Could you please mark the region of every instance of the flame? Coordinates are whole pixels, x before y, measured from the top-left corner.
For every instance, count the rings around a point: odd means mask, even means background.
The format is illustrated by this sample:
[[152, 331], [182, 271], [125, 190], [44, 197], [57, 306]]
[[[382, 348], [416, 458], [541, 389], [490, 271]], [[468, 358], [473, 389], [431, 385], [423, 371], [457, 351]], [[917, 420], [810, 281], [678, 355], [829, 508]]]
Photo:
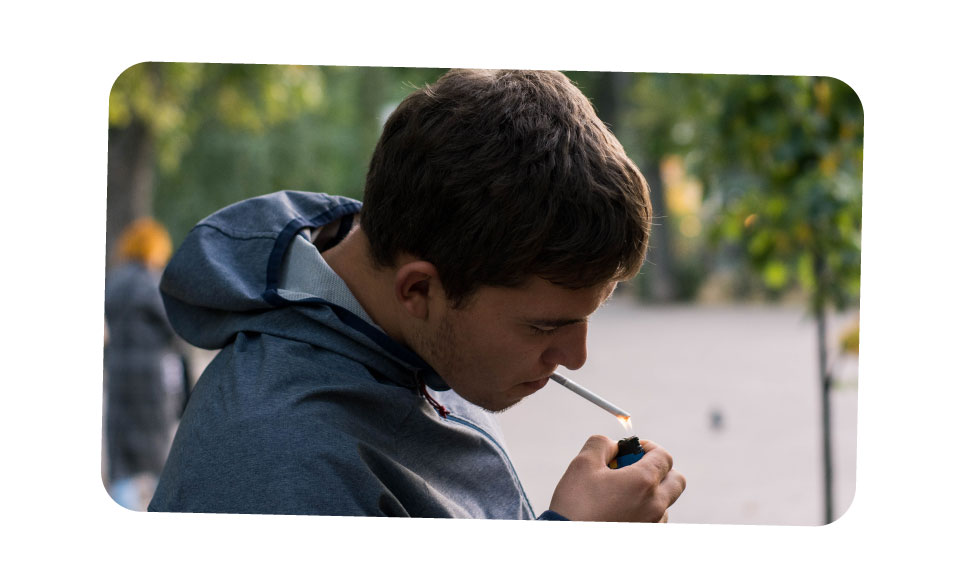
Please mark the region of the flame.
[[631, 421], [630, 416], [618, 416], [617, 418], [621, 423], [628, 434], [632, 433], [632, 425]]

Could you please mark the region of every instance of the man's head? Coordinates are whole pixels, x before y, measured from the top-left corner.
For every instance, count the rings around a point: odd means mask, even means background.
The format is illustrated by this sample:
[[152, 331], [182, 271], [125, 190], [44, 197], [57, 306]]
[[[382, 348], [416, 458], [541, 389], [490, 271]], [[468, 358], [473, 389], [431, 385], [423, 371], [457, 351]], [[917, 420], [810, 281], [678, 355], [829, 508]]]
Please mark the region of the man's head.
[[596, 116], [590, 103], [567, 78], [558, 72], [471, 70], [452, 70], [434, 84], [410, 94], [390, 116], [374, 152], [366, 183], [361, 221], [377, 265], [393, 266], [402, 252], [434, 263], [451, 300], [458, 306], [480, 286], [518, 286], [534, 275], [568, 288], [580, 288], [634, 276], [644, 260], [651, 216], [647, 183], [612, 134]]
[[545, 384], [545, 379], [559, 364], [575, 370], [585, 362], [586, 319], [610, 294], [617, 282], [635, 276], [644, 260], [651, 218], [647, 183], [614, 137], [595, 114], [592, 105], [567, 78], [558, 72], [454, 70], [405, 99], [387, 121], [367, 175], [361, 223], [375, 267], [395, 271], [395, 293], [409, 325], [403, 338], [463, 397], [490, 410], [502, 410]]

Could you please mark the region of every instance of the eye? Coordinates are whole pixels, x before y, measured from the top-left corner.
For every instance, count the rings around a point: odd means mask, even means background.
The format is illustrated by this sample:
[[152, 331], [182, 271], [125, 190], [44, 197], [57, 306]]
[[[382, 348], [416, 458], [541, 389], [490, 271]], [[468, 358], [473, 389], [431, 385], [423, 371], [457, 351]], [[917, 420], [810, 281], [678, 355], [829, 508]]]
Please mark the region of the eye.
[[531, 325], [529, 328], [532, 333], [538, 335], [548, 335], [554, 333], [559, 327], [543, 327], [535, 326]]

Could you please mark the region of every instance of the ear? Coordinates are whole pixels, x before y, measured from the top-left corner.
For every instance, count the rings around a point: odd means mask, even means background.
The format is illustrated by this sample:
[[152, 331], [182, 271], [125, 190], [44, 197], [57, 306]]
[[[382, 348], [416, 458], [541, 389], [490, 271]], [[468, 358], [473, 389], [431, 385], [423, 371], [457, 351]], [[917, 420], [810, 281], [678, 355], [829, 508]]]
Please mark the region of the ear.
[[441, 286], [437, 269], [432, 263], [421, 260], [405, 263], [396, 270], [395, 277], [394, 292], [396, 300], [412, 318], [424, 320], [429, 316], [430, 299], [438, 295]]

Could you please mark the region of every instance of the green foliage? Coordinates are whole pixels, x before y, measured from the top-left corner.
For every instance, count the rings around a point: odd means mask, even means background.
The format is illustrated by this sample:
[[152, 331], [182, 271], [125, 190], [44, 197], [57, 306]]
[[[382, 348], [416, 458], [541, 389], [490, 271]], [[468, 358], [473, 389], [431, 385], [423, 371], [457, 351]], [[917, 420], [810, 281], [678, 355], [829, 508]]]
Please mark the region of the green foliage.
[[[635, 74], [625, 96], [622, 141], [633, 159], [649, 169], [648, 180], [652, 186], [667, 179], [654, 176], [654, 162], [666, 162], [669, 157], [679, 157], [703, 185], [704, 197], [699, 213], [699, 237], [699, 247], [688, 244], [682, 217], [664, 183], [667, 211], [656, 221], [671, 231], [670, 275], [676, 276], [679, 292], [694, 290], [686, 278], [696, 266], [706, 276], [716, 267], [729, 267], [735, 275], [734, 293], [762, 289], [769, 298], [803, 290], [816, 305], [819, 299], [844, 307], [858, 301], [861, 218], [861, 167], [864, 114], [857, 96], [849, 87], [836, 79], [807, 77]], [[708, 256], [708, 246], [716, 246], [716, 257]]]
[[125, 127], [137, 122], [144, 122], [153, 140], [159, 166], [169, 169], [175, 167], [190, 139], [195, 123], [189, 108], [203, 80], [205, 66], [201, 64], [183, 63], [140, 63], [127, 69], [116, 79], [109, 97], [109, 126], [114, 127]]
[[283, 189], [322, 191], [361, 198], [368, 160], [385, 116], [415, 86], [437, 79], [442, 70], [212, 64], [141, 63], [128, 69], [118, 78], [110, 97], [110, 125], [125, 126], [137, 119], [149, 127], [156, 154], [154, 213], [167, 226], [178, 244], [197, 221], [224, 206], [247, 197]]
[[856, 95], [846, 84], [831, 78], [778, 77], [728, 78], [721, 96], [722, 114], [712, 141], [708, 143], [700, 173], [715, 194], [717, 217], [710, 235], [713, 242], [738, 244], [737, 250], [774, 294], [797, 287], [807, 291], [814, 307], [829, 301], [840, 308], [857, 302], [859, 280], [861, 216], [861, 168], [864, 112]]
[[145, 123], [154, 142], [158, 168], [167, 173], [176, 172], [182, 157], [207, 122], [216, 119], [228, 127], [256, 135], [309, 109], [318, 107], [323, 97], [323, 80], [317, 68], [302, 66], [254, 66], [248, 65], [144, 62], [128, 68], [116, 80], [109, 99], [109, 124], [113, 127], [127, 126], [136, 120]]

